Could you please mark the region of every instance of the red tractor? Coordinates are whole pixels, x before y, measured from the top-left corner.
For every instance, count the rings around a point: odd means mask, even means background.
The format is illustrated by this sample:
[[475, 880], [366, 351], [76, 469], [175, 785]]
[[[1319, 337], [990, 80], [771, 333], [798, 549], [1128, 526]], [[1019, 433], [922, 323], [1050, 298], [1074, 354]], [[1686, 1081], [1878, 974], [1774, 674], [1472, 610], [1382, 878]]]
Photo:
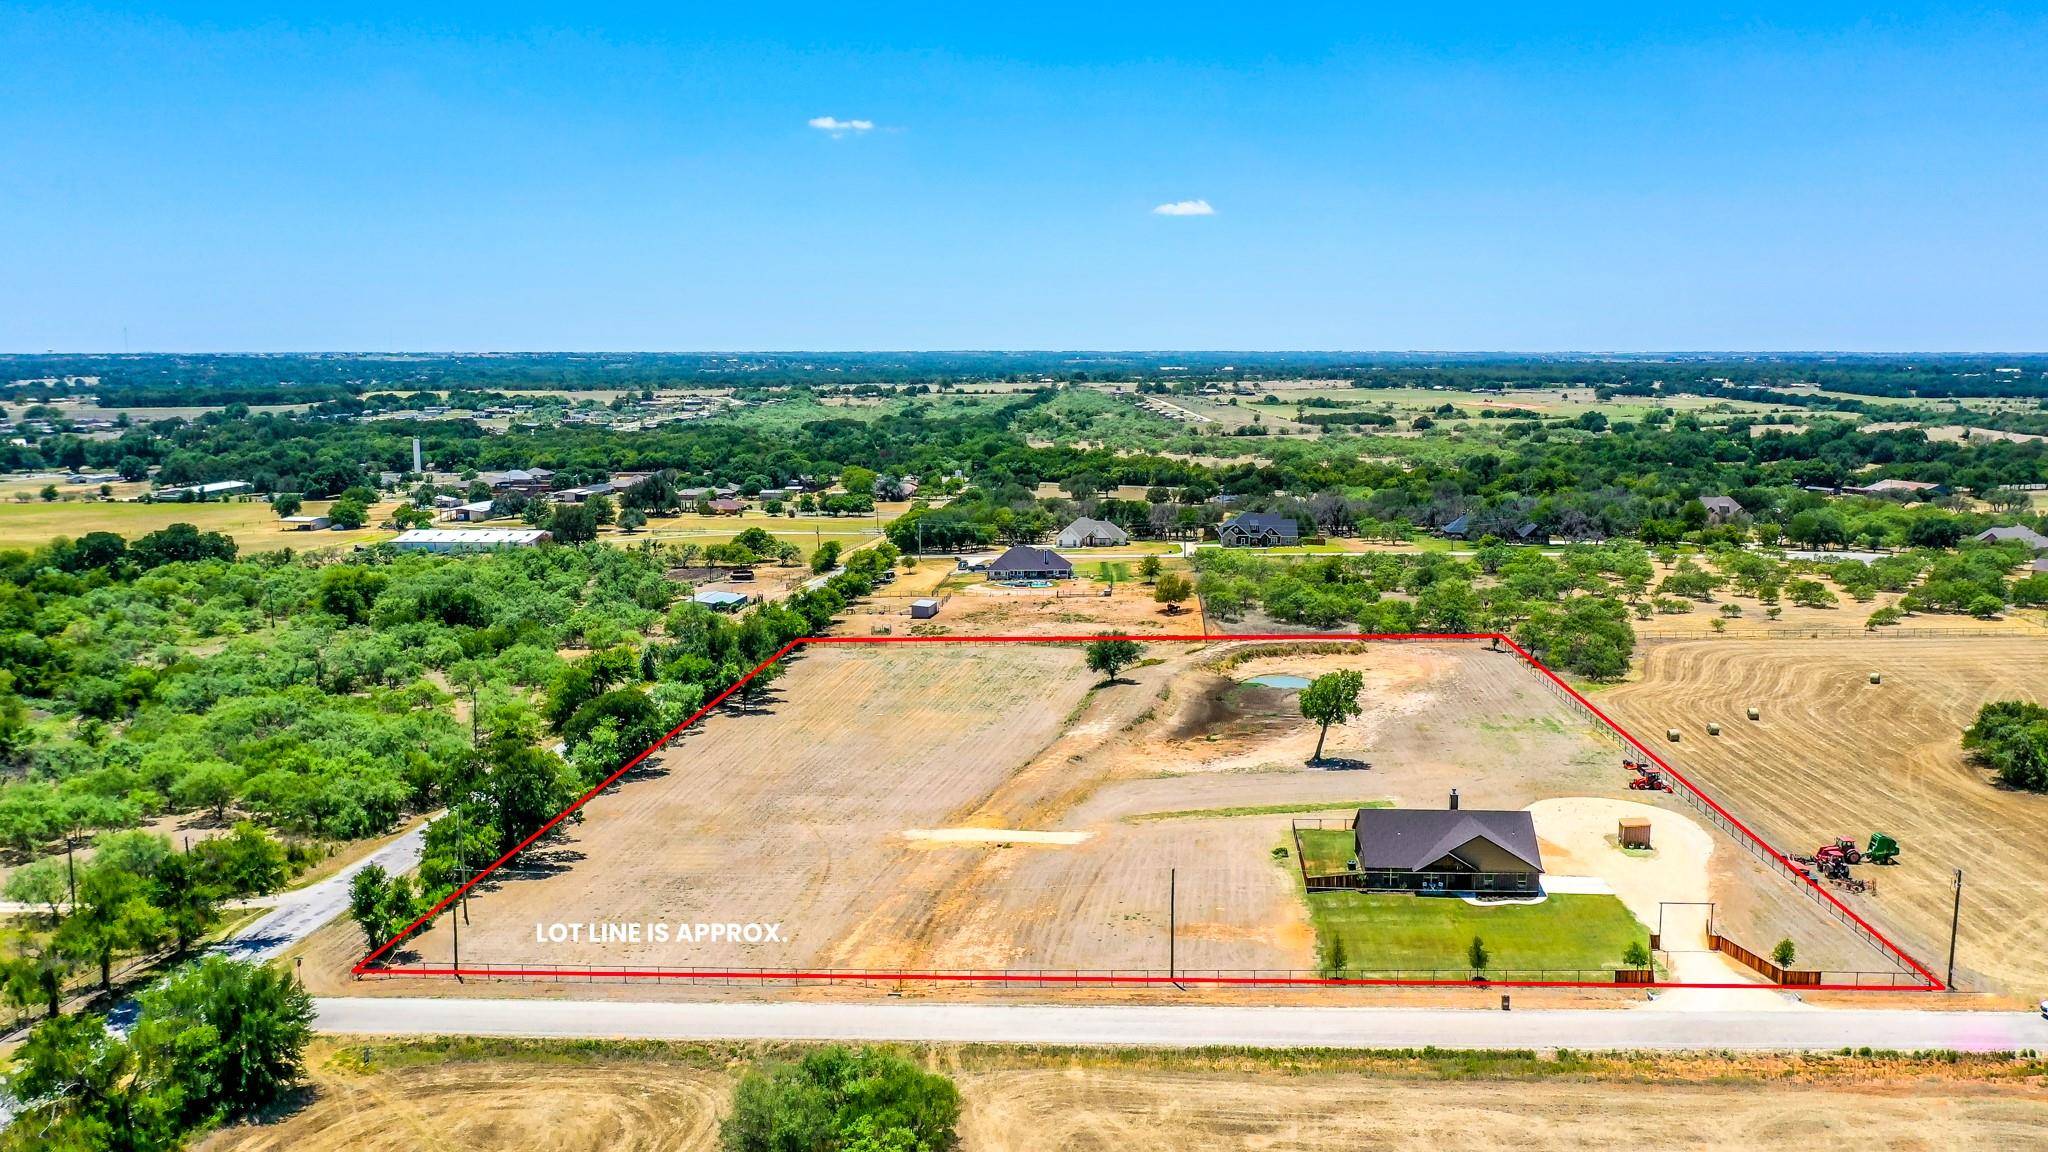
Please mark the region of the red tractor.
[[1647, 761], [1640, 761], [1624, 758], [1624, 766], [1634, 773], [1628, 784], [1630, 790], [1651, 790], [1667, 792], [1674, 792], [1674, 787], [1664, 776], [1661, 770], [1654, 767]]
[[1814, 854], [1813, 858], [1816, 863], [1823, 866], [1835, 863], [1846, 865], [1857, 865], [1863, 862], [1863, 853], [1853, 838], [1839, 837], [1832, 843], [1821, 847]]

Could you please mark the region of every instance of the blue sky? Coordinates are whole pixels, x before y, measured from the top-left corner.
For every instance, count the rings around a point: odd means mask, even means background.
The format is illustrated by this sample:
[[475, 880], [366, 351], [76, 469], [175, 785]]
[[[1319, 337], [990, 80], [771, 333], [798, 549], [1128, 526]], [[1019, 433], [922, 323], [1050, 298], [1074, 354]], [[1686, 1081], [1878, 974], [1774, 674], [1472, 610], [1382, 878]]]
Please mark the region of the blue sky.
[[[0, 5], [0, 351], [139, 350], [624, 350], [1023, 348], [2020, 351], [2048, 349], [2048, 18], [2041, 9], [1807, 7], [1653, 14], [1655, 6], [1432, 5], [865, 5], [459, 6], [367, 3], [331, 6], [204, 4], [87, 8]], [[1162, 215], [1159, 205], [1205, 201], [1211, 214]]]

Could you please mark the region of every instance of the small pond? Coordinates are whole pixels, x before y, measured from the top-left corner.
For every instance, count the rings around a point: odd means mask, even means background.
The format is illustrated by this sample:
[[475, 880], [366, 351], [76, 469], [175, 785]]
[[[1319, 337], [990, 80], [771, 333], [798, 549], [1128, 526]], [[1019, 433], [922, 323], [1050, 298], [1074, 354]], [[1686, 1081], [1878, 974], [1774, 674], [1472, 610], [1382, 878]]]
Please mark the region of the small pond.
[[1302, 676], [1289, 674], [1268, 674], [1249, 678], [1246, 683], [1279, 689], [1292, 690], [1306, 689], [1311, 683], [1311, 679]]

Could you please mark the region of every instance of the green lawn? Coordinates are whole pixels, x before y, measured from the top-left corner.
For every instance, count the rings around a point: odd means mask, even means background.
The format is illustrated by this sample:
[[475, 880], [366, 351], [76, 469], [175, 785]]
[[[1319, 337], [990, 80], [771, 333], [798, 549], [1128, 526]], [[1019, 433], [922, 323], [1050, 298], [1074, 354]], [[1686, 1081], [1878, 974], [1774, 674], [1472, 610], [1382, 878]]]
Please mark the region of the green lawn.
[[1501, 904], [1476, 906], [1456, 897], [1425, 897], [1412, 894], [1335, 891], [1306, 894], [1323, 956], [1328, 957], [1331, 941], [1341, 939], [1348, 972], [1437, 972], [1449, 980], [1469, 976], [1465, 954], [1475, 935], [1483, 939], [1491, 957], [1487, 973], [1495, 978], [1508, 978], [1510, 971], [1551, 970], [1609, 970], [1621, 967], [1621, 955], [1631, 942], [1647, 943], [1648, 932], [1614, 895], [1552, 895], [1538, 905]]
[[[1301, 829], [1298, 833], [1303, 864], [1308, 874], [1318, 876], [1339, 874], [1349, 870], [1349, 864], [1355, 853], [1355, 834], [1350, 828], [1325, 828], [1321, 829]], [[1371, 806], [1377, 807], [1386, 805], [1376, 804]]]

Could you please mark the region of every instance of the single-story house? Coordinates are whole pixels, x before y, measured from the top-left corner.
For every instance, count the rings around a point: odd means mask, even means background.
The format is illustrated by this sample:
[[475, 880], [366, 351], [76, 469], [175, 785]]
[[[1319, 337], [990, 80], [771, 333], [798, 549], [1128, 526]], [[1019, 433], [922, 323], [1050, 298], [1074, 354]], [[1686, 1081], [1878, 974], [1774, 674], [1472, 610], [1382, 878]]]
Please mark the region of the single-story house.
[[478, 551], [512, 547], [530, 547], [552, 541], [552, 533], [538, 529], [508, 529], [412, 529], [404, 532], [389, 543], [393, 548], [443, 553]]
[[736, 611], [749, 603], [750, 599], [747, 595], [723, 590], [707, 589], [695, 593], [692, 598], [694, 603], [708, 607], [715, 611]]
[[934, 598], [920, 598], [912, 602], [910, 608], [910, 615], [917, 619], [927, 619], [935, 617], [938, 613], [941, 602]]
[[745, 511], [745, 504], [740, 500], [729, 498], [720, 498], [709, 501], [709, 508], [714, 515], [737, 515]]
[[1439, 527], [1438, 534], [1444, 537], [1462, 539], [1467, 535], [1469, 528], [1469, 515], [1461, 515], [1455, 519]]
[[495, 502], [491, 500], [485, 500], [456, 505], [451, 511], [451, 519], [464, 522], [477, 522], [491, 519], [498, 515], [495, 509]]
[[1241, 513], [1217, 527], [1218, 540], [1226, 547], [1265, 547], [1299, 543], [1299, 534], [1296, 522], [1290, 518], [1268, 513]]
[[543, 468], [513, 469], [500, 472], [483, 473], [478, 477], [493, 490], [516, 490], [532, 494], [544, 492], [551, 486], [554, 471]]
[[1973, 539], [1982, 542], [1993, 543], [2015, 541], [2023, 543], [2034, 552], [2048, 551], [2048, 537], [2021, 525], [1994, 527], [1976, 535]]
[[1708, 521], [1713, 524], [1721, 524], [1745, 513], [1745, 509], [1731, 497], [1721, 495], [1717, 496], [1703, 496], [1698, 499], [1708, 512]]
[[603, 481], [591, 484], [560, 490], [550, 494], [549, 499], [557, 503], [581, 503], [593, 496], [611, 494], [618, 486], [615, 482]]
[[1459, 809], [1453, 792], [1452, 807], [1444, 810], [1360, 809], [1354, 819], [1354, 840], [1360, 888], [1387, 891], [1531, 893], [1540, 891], [1543, 865], [1532, 817], [1525, 811]]
[[1520, 525], [1512, 532], [1515, 539], [1521, 542], [1527, 542], [1534, 541], [1541, 542], [1546, 539], [1537, 523], [1530, 521]]
[[1063, 548], [1076, 548], [1098, 546], [1125, 545], [1130, 541], [1125, 531], [1113, 523], [1087, 517], [1080, 517], [1061, 530], [1056, 539], [1056, 546]]
[[282, 518], [282, 523], [288, 526], [287, 531], [314, 531], [326, 529], [332, 525], [330, 517], [323, 515], [296, 515]]
[[1050, 549], [1019, 544], [1009, 549], [991, 563], [988, 568], [989, 580], [1071, 579], [1074, 575], [1074, 568], [1071, 562]]
[[1889, 497], [1903, 496], [1918, 499], [1929, 499], [1949, 495], [1951, 490], [1948, 486], [1938, 483], [1886, 478], [1861, 486], [1844, 485], [1841, 489], [1843, 493], [1868, 496]]

